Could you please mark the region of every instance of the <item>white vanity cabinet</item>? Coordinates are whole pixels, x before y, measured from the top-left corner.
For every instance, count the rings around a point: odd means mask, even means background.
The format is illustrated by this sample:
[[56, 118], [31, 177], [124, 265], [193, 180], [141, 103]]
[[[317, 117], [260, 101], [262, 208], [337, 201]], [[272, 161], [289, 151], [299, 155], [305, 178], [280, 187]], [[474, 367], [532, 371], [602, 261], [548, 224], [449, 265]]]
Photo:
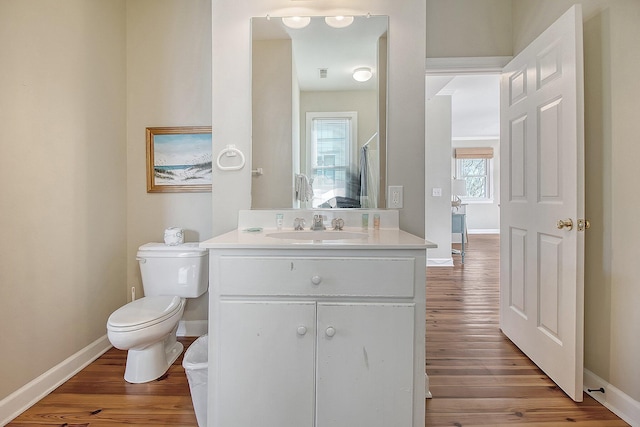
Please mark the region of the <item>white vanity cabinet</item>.
[[356, 245], [328, 248], [321, 245], [269, 247], [265, 248], [225, 246], [218, 248], [214, 244], [210, 247], [209, 368], [208, 427], [233, 427], [259, 425], [266, 427], [390, 427], [424, 427], [425, 390], [424, 359], [425, 309], [425, 249], [362, 248]]

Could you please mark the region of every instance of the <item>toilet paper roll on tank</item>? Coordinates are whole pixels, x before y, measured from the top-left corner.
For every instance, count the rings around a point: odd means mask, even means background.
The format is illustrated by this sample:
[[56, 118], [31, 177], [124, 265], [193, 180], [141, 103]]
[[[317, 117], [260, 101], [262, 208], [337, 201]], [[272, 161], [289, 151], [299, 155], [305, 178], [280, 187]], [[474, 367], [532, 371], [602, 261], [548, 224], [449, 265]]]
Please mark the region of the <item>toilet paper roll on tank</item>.
[[184, 243], [184, 229], [177, 227], [170, 227], [164, 230], [164, 241], [166, 245], [173, 246], [178, 245]]

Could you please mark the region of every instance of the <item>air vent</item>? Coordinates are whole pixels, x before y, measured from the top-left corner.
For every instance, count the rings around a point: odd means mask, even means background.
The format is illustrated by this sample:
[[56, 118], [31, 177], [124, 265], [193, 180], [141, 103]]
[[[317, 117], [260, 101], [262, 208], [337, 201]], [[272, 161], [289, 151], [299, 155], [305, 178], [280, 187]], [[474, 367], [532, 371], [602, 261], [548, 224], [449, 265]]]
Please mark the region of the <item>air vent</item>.
[[319, 77], [322, 79], [324, 79], [328, 77], [328, 69], [326, 68], [323, 68], [319, 69]]

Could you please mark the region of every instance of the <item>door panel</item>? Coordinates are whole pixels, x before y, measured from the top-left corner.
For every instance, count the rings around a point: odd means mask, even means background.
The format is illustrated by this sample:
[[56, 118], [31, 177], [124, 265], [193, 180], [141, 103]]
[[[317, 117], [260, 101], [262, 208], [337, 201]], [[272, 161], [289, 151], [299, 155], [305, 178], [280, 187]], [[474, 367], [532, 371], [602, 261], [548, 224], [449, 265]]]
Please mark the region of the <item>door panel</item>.
[[318, 303], [317, 405], [318, 409], [316, 427], [346, 427], [361, 426], [374, 427], [413, 426], [413, 385], [414, 319], [415, 308], [414, 304], [354, 303]]
[[501, 292], [500, 325], [506, 335], [574, 400], [582, 401], [583, 351], [583, 300], [584, 236], [576, 227], [557, 229], [557, 221], [570, 218], [575, 225], [579, 218], [584, 218], [584, 163], [582, 47], [582, 17], [580, 5], [574, 5], [505, 67], [501, 81], [501, 165], [503, 172], [501, 180]]
[[214, 388], [218, 393], [219, 406], [209, 411], [210, 425], [235, 427], [240, 426], [289, 426], [312, 427], [314, 423], [314, 404], [315, 302], [270, 302], [224, 301], [220, 304], [219, 349], [219, 370]]

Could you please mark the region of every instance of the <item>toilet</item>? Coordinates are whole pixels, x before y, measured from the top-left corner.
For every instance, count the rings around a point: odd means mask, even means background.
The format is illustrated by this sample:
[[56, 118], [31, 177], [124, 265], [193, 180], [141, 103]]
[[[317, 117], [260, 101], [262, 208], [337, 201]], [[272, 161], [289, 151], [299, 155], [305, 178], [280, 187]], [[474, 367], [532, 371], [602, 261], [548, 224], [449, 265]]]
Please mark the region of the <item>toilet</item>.
[[178, 323], [183, 314], [187, 298], [197, 298], [208, 290], [208, 254], [206, 250], [199, 247], [197, 242], [169, 246], [163, 243], [148, 243], [139, 247], [137, 254], [145, 296], [129, 303], [113, 312], [107, 322], [107, 334], [112, 346], [122, 350], [128, 350], [124, 379], [130, 383], [143, 383], [155, 380], [163, 375], [183, 351], [183, 346], [176, 338]]

